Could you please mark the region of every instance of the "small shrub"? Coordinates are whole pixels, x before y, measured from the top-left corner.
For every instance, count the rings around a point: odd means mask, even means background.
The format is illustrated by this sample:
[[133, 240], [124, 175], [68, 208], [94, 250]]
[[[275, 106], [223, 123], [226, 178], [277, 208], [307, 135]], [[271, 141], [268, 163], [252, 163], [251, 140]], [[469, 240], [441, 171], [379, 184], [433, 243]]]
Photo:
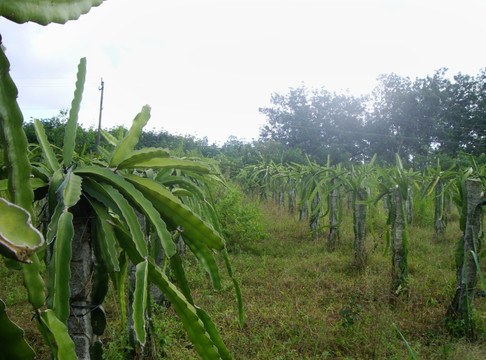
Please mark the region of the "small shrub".
[[434, 205], [434, 199], [432, 196], [424, 197], [419, 196], [415, 196], [413, 202], [413, 224], [420, 227], [434, 227], [434, 216], [435, 212]]
[[239, 187], [233, 184], [229, 184], [226, 188], [221, 187], [216, 191], [215, 198], [215, 207], [220, 219], [222, 232], [227, 242], [228, 251], [245, 251], [254, 253], [258, 252], [253, 245], [259, 241], [269, 237], [262, 224], [262, 216], [257, 201], [251, 199], [244, 195]]
[[348, 328], [355, 324], [358, 320], [358, 319], [360, 312], [361, 314], [362, 306], [354, 299], [347, 303], [345, 308], [339, 312], [342, 322], [341, 320], [341, 325], [346, 328]]

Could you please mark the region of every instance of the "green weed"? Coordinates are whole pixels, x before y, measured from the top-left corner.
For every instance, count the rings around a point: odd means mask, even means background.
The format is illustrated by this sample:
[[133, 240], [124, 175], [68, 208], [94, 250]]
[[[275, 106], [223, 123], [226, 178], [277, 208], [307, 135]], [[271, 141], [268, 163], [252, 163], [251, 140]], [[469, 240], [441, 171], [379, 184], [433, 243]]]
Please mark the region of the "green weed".
[[262, 223], [262, 217], [259, 206], [257, 201], [242, 196], [242, 193], [237, 185], [229, 183], [227, 187], [218, 187], [215, 196], [215, 208], [222, 225], [222, 233], [227, 242], [227, 247], [229, 251], [241, 251], [258, 252], [258, 242], [264, 240], [268, 235], [264, 230]]

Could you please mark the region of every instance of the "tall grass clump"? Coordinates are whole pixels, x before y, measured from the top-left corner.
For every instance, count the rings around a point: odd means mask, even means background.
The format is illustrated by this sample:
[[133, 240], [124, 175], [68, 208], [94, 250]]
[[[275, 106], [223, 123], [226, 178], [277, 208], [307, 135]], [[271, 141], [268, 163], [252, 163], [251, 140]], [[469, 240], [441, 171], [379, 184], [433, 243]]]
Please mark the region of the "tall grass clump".
[[430, 227], [434, 225], [434, 202], [433, 196], [429, 195], [430, 196], [422, 196], [419, 194], [415, 194], [413, 202], [413, 218], [412, 223], [417, 226], [422, 227]]
[[226, 240], [228, 251], [233, 252], [247, 251], [248, 252], [258, 253], [257, 244], [261, 241], [268, 237], [268, 235], [262, 223], [262, 214], [260, 210], [259, 201], [256, 199], [243, 194], [239, 186], [228, 182], [226, 187], [218, 187], [215, 191], [214, 197], [215, 201], [215, 209], [219, 217], [221, 225], [222, 234]]

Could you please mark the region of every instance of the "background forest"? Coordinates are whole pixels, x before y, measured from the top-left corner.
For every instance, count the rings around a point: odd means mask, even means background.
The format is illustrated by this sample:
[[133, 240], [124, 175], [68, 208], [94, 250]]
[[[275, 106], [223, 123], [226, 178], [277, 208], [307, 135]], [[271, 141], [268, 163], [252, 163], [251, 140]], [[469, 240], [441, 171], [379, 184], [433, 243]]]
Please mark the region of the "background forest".
[[[163, 131], [145, 131], [140, 140], [139, 147], [159, 146], [168, 148], [178, 154], [198, 154], [208, 157], [217, 157], [233, 171], [247, 164], [256, 164], [261, 158], [279, 163], [304, 162], [306, 157], [320, 164], [326, 163], [329, 154], [333, 163], [351, 164], [370, 160], [376, 153], [379, 163], [388, 164], [394, 163], [396, 154], [402, 157], [404, 163], [417, 169], [423, 168], [439, 157], [448, 165], [462, 153], [480, 155], [486, 152], [486, 70], [474, 76], [459, 73], [451, 77], [444, 68], [432, 75], [412, 80], [392, 73], [380, 76], [378, 85], [371, 94], [359, 98], [347, 93], [331, 93], [324, 88], [311, 90], [304, 85], [298, 88], [292, 88], [285, 94], [274, 93], [271, 98], [272, 106], [259, 109], [267, 117], [267, 124], [260, 130], [260, 138], [251, 142], [240, 140], [236, 137], [231, 137], [221, 146], [210, 144], [207, 139], [200, 139], [190, 136], [175, 136]], [[48, 131], [49, 140], [56, 146], [61, 146], [63, 130], [66, 120], [66, 112], [62, 112], [56, 118], [41, 120]], [[96, 130], [91, 129], [80, 129], [78, 151], [94, 152], [96, 144]], [[26, 123], [25, 128], [30, 143], [36, 141], [32, 123]], [[110, 129], [111, 133], [116, 134], [119, 129]]]

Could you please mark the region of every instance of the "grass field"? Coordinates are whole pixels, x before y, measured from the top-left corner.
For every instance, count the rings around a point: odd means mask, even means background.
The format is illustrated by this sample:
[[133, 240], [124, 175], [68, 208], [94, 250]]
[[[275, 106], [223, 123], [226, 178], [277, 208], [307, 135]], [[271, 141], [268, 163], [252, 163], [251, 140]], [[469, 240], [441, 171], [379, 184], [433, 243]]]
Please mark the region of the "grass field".
[[[454, 253], [457, 239], [461, 236], [456, 222], [450, 222], [446, 237], [434, 242], [432, 227], [412, 226], [409, 260], [410, 282], [410, 296], [395, 303], [390, 302], [391, 253], [384, 254], [384, 219], [378, 219], [374, 238], [369, 235], [367, 246], [369, 255], [366, 269], [360, 272], [354, 267], [353, 258], [351, 216], [347, 216], [342, 224], [340, 244], [334, 253], [326, 252], [325, 235], [313, 240], [308, 234], [307, 226], [285, 212], [280, 211], [270, 204], [262, 204], [264, 226], [269, 235], [264, 240], [252, 239], [250, 250], [231, 252], [233, 267], [239, 278], [245, 303], [246, 319], [244, 327], [239, 329], [233, 291], [228, 278], [224, 290], [218, 293], [206, 290], [210, 288], [210, 282], [193, 263], [193, 286], [198, 304], [209, 312], [219, 326], [223, 339], [237, 359], [408, 359], [409, 351], [392, 324], [396, 324], [419, 359], [486, 359], [486, 335], [481, 329], [485, 323], [486, 307], [484, 298], [476, 298], [476, 316], [479, 329], [477, 342], [451, 338], [444, 329], [443, 318], [455, 290], [455, 272]], [[194, 359], [196, 356], [182, 331], [175, 332], [166, 326], [165, 331], [173, 335], [165, 339], [168, 356], [173, 359]], [[169, 309], [169, 318], [173, 319], [169, 326], [175, 326], [174, 315]]]
[[[218, 292], [211, 290], [210, 280], [192, 257], [185, 260], [196, 303], [210, 314], [219, 328], [223, 340], [236, 359], [409, 359], [409, 351], [393, 324], [399, 329], [419, 359], [486, 359], [486, 298], [475, 298], [475, 315], [478, 328], [476, 341], [472, 342], [451, 338], [444, 329], [443, 319], [456, 287], [454, 255], [456, 242], [460, 235], [456, 218], [449, 223], [446, 237], [437, 241], [433, 239], [433, 229], [424, 218], [431, 215], [424, 209], [423, 218], [410, 228], [409, 270], [410, 274], [410, 297], [390, 302], [391, 268], [391, 253], [384, 254], [385, 219], [381, 213], [375, 214], [375, 235], [367, 238], [368, 261], [364, 271], [358, 271], [353, 262], [351, 215], [346, 213], [341, 229], [340, 243], [333, 253], [326, 251], [326, 231], [318, 238], [309, 237], [306, 223], [270, 204], [253, 201], [251, 205], [257, 207], [262, 214], [260, 226], [266, 236], [241, 240], [239, 244], [229, 244], [230, 255], [234, 271], [240, 283], [245, 305], [245, 322], [242, 328], [238, 325], [236, 302], [231, 280], [223, 275], [223, 289]], [[177, 317], [171, 308], [155, 306], [153, 321], [155, 332], [154, 346], [169, 359], [198, 359]], [[31, 319], [19, 274], [1, 266], [0, 271], [2, 282], [0, 297], [6, 302], [12, 319], [21, 319], [20, 323], [41, 359], [47, 359], [48, 355]], [[123, 351], [116, 304], [109, 298], [106, 308], [110, 319], [105, 338], [107, 359], [123, 359]]]

